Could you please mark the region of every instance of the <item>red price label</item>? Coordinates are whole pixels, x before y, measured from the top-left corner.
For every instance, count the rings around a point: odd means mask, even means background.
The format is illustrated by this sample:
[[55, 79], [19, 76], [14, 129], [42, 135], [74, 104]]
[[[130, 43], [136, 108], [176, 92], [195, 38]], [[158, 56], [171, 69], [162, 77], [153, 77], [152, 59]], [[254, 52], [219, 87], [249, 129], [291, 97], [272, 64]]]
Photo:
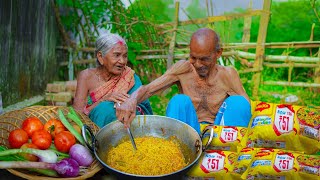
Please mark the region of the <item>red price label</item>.
[[206, 173], [219, 171], [223, 169], [224, 168], [224, 164], [225, 156], [220, 154], [216, 152], [212, 152], [210, 153], [205, 153], [205, 154], [202, 161], [200, 168]]
[[290, 121], [289, 117], [285, 116], [280, 116], [279, 118], [279, 122], [278, 126], [280, 129], [281, 130], [287, 132], [288, 132], [289, 128], [289, 121]]
[[219, 159], [215, 159], [209, 158], [207, 164], [207, 169], [211, 170], [212, 171], [217, 171], [219, 168]]
[[280, 107], [282, 108], [277, 107], [274, 122], [274, 129], [276, 134], [279, 135], [286, 133], [288, 133], [292, 131], [293, 130], [294, 122], [294, 114], [291, 110], [286, 107]]
[[220, 135], [220, 138], [222, 142], [233, 142], [237, 140], [238, 131], [232, 128], [223, 128]]
[[287, 171], [293, 169], [294, 159], [295, 158], [287, 154], [283, 154], [281, 155], [277, 154], [276, 159], [275, 157], [274, 168], [278, 171]]

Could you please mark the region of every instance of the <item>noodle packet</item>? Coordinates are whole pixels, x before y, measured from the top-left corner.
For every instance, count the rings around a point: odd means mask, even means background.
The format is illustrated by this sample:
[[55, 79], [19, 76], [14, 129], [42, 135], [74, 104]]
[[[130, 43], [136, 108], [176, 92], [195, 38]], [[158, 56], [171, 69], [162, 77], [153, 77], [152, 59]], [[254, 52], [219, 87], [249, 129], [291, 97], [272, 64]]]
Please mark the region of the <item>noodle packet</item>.
[[237, 153], [229, 151], [211, 150], [206, 150], [201, 156], [197, 164], [196, 164], [188, 171], [187, 176], [191, 178], [191, 179], [206, 178], [218, 180], [227, 179], [231, 179], [230, 172], [232, 172], [234, 162], [235, 162], [237, 157]]
[[297, 157], [297, 160], [299, 164], [300, 169], [299, 170], [299, 175], [300, 179], [320, 179], [320, 156], [316, 155], [310, 155], [302, 154]]
[[241, 176], [247, 169], [256, 153], [259, 152], [268, 152], [273, 151], [273, 149], [267, 148], [251, 148], [248, 147], [241, 149], [239, 153], [238, 154], [237, 160], [234, 164], [234, 167], [232, 172], [231, 175], [233, 179], [238, 178], [236, 179], [241, 179]]
[[251, 114], [253, 114], [255, 110], [256, 105], [259, 103], [260, 103], [260, 101], [256, 101], [250, 100], [251, 110]]
[[[308, 154], [313, 154], [320, 150], [319, 135], [318, 122], [316, 117], [312, 124], [312, 128], [310, 125], [311, 123], [309, 119], [305, 117], [310, 117], [308, 116], [303, 116], [304, 108], [303, 106], [299, 106], [283, 104], [277, 104], [262, 102], [257, 102], [251, 118], [250, 126], [248, 130], [246, 146], [251, 147], [263, 147], [270, 148], [283, 149], [297, 151], [302, 151]], [[302, 116], [305, 119], [302, 122]]]
[[238, 154], [236, 162], [234, 163], [234, 167], [232, 171], [232, 177], [235, 178], [239, 178], [240, 180], [241, 175], [246, 171], [247, 167], [250, 163], [252, 159], [252, 158], [255, 154], [256, 153], [256, 149], [255, 148], [251, 148], [245, 147], [247, 148], [243, 148]]
[[[301, 159], [303, 159], [310, 156], [310, 155], [301, 154], [297, 152], [288, 151], [284, 150], [276, 149], [265, 149], [257, 152], [252, 159], [252, 160], [246, 171], [242, 174], [241, 178], [244, 179], [250, 179], [248, 180], [255, 179], [302, 179], [306, 178], [311, 179], [319, 179], [319, 163], [320, 157], [313, 156], [307, 160], [308, 163], [303, 162]], [[312, 160], [310, 163], [308, 160]]]
[[[245, 135], [247, 131], [247, 128], [243, 127], [229, 126], [205, 125], [201, 124], [201, 129], [203, 133], [205, 129], [208, 129], [213, 128], [214, 134], [213, 133], [213, 138], [211, 143], [208, 147], [207, 149], [217, 150], [230, 151], [236, 152], [239, 147], [243, 148], [241, 142]], [[204, 143], [208, 141], [209, 135], [209, 131], [207, 131], [207, 132], [203, 134], [202, 142]]]
[[[299, 138], [302, 146], [305, 147], [316, 147], [316, 148], [312, 154], [315, 152], [320, 150], [320, 142], [319, 144], [320, 138], [320, 108], [302, 107], [300, 107], [297, 111], [297, 117], [296, 115], [297, 120], [299, 123], [300, 127], [299, 134]], [[315, 144], [317, 145], [319, 146], [315, 146]]]

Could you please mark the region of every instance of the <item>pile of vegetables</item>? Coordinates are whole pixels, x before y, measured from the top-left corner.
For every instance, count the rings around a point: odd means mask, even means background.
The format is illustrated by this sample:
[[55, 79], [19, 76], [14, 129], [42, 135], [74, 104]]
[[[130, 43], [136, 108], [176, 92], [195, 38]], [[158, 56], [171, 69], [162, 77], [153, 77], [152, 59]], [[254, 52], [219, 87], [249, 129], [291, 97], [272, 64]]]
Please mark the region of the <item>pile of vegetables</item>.
[[[20, 128], [12, 130], [9, 134], [8, 140], [10, 149], [4, 146], [0, 146], [0, 169], [15, 168], [25, 168], [48, 176], [59, 177], [75, 177], [79, 175], [80, 167], [89, 167], [94, 160], [90, 151], [85, 146], [84, 138], [81, 135], [81, 130], [83, 123], [72, 107], [69, 107], [69, 111], [66, 118], [62, 111], [59, 108], [58, 113], [59, 119], [51, 119], [44, 123], [37, 117], [31, 117], [24, 119]], [[67, 119], [68, 118], [74, 121], [76, 125], [71, 125]]]

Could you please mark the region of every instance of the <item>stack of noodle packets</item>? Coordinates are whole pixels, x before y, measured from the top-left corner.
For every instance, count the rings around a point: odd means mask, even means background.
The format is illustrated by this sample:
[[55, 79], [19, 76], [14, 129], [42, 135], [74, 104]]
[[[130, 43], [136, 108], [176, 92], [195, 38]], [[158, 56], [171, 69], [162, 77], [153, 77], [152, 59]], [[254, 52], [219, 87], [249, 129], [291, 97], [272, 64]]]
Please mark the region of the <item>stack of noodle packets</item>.
[[283, 150], [277, 149], [263, 149], [256, 151], [255, 156], [253, 156], [249, 165], [245, 171], [241, 176], [242, 179], [294, 179], [306, 179], [310, 180], [315, 179], [319, 179], [320, 171], [320, 156], [302, 154], [297, 152]]
[[238, 155], [237, 151], [242, 145], [241, 143], [248, 129], [244, 127], [224, 126], [215, 126], [217, 125], [209, 126], [201, 125], [201, 129], [203, 132], [206, 128], [209, 129], [204, 135], [202, 139], [203, 140], [203, 144], [207, 144], [210, 134], [210, 130], [213, 129], [213, 137], [212, 141], [206, 150], [199, 159], [198, 163], [194, 165], [187, 175], [190, 179], [197, 179], [197, 178], [221, 180], [224, 179], [231, 179], [231, 173], [233, 170], [233, 165], [236, 160]]
[[230, 179], [234, 180], [249, 179], [279, 179], [283, 180], [288, 179], [298, 180], [305, 179], [309, 180], [320, 179], [320, 155], [310, 155], [320, 151], [320, 109], [301, 106], [269, 103], [258, 101], [251, 101], [251, 107], [252, 117], [248, 128], [240, 127], [211, 125], [211, 126], [201, 124], [201, 131], [208, 129], [201, 139], [204, 146], [208, 142], [211, 128], [213, 131], [213, 137], [212, 141], [198, 161], [187, 174], [190, 179]]
[[319, 144], [320, 137], [319, 133], [320, 121], [320, 109], [313, 109], [300, 106], [281, 104], [277, 104], [262, 102], [256, 102], [252, 115], [250, 125], [248, 130], [246, 146], [251, 147], [259, 147], [283, 149], [304, 152], [308, 154], [313, 154], [320, 150], [320, 142]]
[[236, 160], [237, 156], [236, 152], [227, 151], [215, 150], [206, 150], [202, 155], [199, 160], [197, 164], [196, 164], [188, 171], [187, 175], [192, 178], [204, 178], [209, 177], [209, 179], [221, 180], [226, 179], [231, 179], [231, 173], [233, 169], [233, 165]]
[[[242, 140], [245, 136], [247, 131], [247, 128], [243, 127], [227, 126], [219, 126], [215, 125], [211, 126], [207, 126], [201, 125], [201, 129], [202, 131], [206, 128], [213, 128], [214, 132], [213, 138], [211, 143], [207, 149], [216, 150], [220, 150], [237, 152], [237, 150], [240, 146], [242, 148], [245, 144], [246, 143], [242, 144], [241, 142], [246, 142]], [[203, 137], [203, 144], [206, 144], [208, 141], [210, 133], [210, 129]]]

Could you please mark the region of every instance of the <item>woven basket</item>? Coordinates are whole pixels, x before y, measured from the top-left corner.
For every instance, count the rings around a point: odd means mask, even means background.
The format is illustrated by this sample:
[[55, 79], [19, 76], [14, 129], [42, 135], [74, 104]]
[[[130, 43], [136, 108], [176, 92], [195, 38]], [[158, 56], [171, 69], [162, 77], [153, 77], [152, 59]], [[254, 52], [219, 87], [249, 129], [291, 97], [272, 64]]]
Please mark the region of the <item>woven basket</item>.
[[[10, 132], [15, 129], [20, 128], [24, 119], [34, 116], [37, 117], [44, 123], [52, 118], [58, 118], [57, 110], [60, 109], [62, 110], [64, 114], [67, 114], [69, 108], [60, 106], [32, 106], [23, 109], [14, 111], [8, 112], [0, 116], [0, 145], [5, 145], [3, 146], [9, 147], [8, 137]], [[22, 169], [8, 169], [8, 171], [15, 175], [26, 179], [39, 180], [50, 180], [63, 179], [61, 178], [57, 178], [44, 176], [33, 172]], [[86, 179], [92, 177], [96, 173], [102, 168], [100, 164], [96, 159], [90, 166], [82, 172], [81, 171], [79, 176], [72, 178], [62, 178], [66, 180], [82, 179]], [[84, 124], [88, 125], [92, 129], [94, 133], [98, 133], [99, 127], [94, 124], [88, 117], [78, 112], [78, 114]], [[71, 124], [75, 124], [74, 122], [68, 119]]]

